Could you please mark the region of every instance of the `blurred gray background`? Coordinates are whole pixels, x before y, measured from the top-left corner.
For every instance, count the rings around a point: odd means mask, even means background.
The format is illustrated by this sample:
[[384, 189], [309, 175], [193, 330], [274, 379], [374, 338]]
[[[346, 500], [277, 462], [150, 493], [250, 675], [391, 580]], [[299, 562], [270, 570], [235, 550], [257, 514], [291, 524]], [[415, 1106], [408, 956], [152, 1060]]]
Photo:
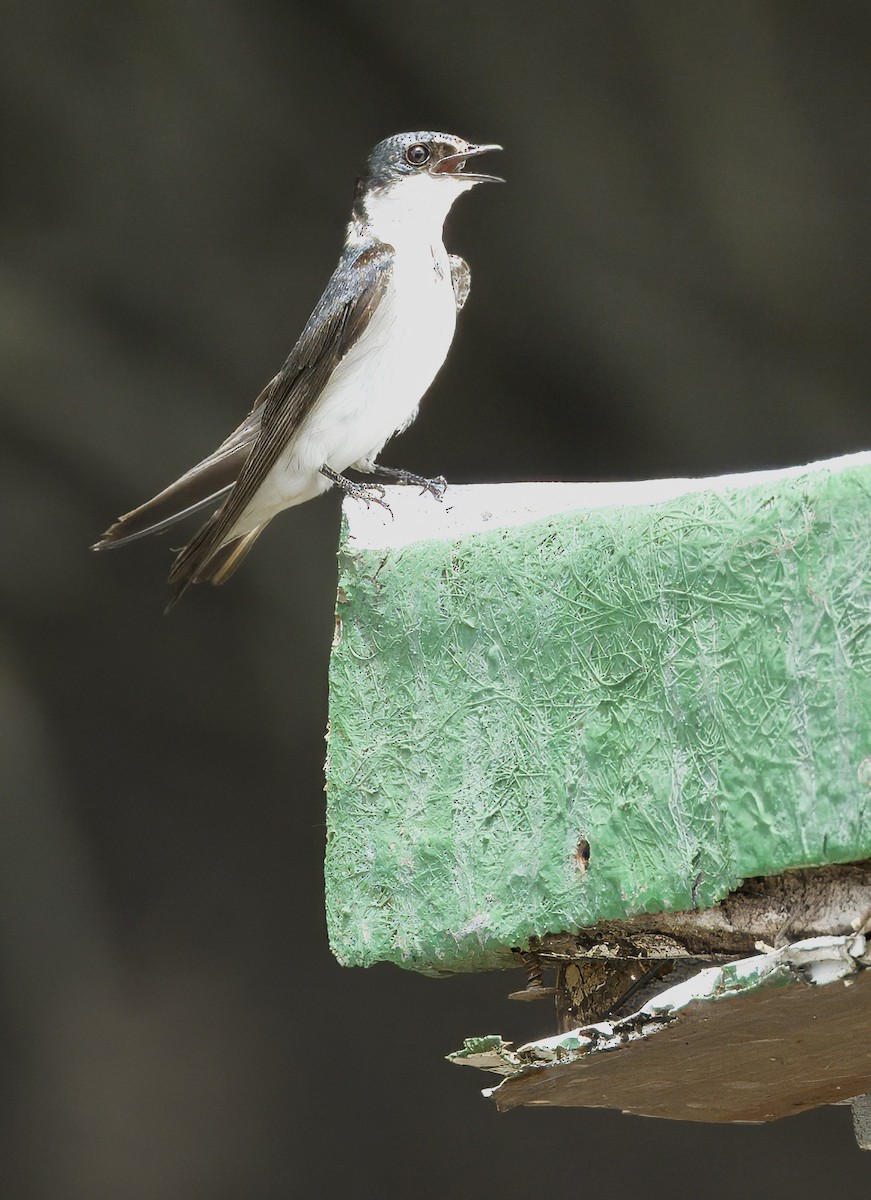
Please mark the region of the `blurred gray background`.
[[0, 227], [0, 1078], [0, 1194], [13, 1200], [250, 1200], [343, 1194], [380, 1197], [733, 1196], [766, 1197], [832, 1186], [842, 1195], [867, 1195], [871, 1164], [854, 1147], [847, 1110], [827, 1109], [764, 1128], [672, 1125], [583, 1110], [498, 1113], [477, 1091], [487, 1080], [441, 1061], [467, 1035], [497, 1031], [515, 1039], [550, 1030], [548, 1010], [505, 1000], [520, 978], [498, 974], [435, 982], [390, 968], [347, 972], [329, 957], [324, 926], [322, 765], [339, 506], [334, 495], [279, 518], [226, 589], [195, 589], [166, 620], [164, 579], [178, 535], [98, 558], [86, 548], [114, 517], [149, 496], [219, 443], [284, 359], [337, 259], [356, 176], [372, 143], [400, 129], [434, 128], [504, 145], [505, 188], [478, 189], [451, 214], [448, 244], [471, 261], [474, 286], [453, 351], [413, 428], [388, 450], [384, 461], [458, 481], [601, 479], [721, 472], [802, 462], [871, 446], [869, 228], [871, 7], [866, 3], [581, 0], [577, 4], [287, 0], [146, 0], [142, 5], [11, 0], [1, 18], [2, 220]]

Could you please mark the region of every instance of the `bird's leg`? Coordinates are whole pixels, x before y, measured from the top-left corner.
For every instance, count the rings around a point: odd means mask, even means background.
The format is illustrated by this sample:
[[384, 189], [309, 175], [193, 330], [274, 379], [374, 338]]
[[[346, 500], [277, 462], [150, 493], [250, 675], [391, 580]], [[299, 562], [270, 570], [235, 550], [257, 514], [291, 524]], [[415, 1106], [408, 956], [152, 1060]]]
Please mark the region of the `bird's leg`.
[[359, 466], [361, 470], [365, 469], [369, 473], [392, 479], [402, 485], [417, 486], [422, 489], [421, 494], [428, 493], [441, 503], [447, 487], [447, 481], [442, 475], [432, 479], [401, 469], [393, 468], [374, 463], [368, 463], [365, 468]]
[[384, 498], [386, 489], [379, 485], [368, 485], [356, 482], [351, 480], [324, 464], [320, 469], [320, 473], [339, 487], [345, 494], [363, 502], [368, 507], [373, 503], [377, 504], [393, 515]]

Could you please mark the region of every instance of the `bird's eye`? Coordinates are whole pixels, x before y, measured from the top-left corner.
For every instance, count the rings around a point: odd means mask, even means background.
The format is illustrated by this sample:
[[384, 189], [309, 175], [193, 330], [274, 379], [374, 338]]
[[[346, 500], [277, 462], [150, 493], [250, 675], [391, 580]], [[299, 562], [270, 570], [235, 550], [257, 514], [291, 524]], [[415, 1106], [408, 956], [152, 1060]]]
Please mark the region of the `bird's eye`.
[[426, 163], [431, 156], [428, 147], [420, 143], [416, 143], [407, 148], [405, 155], [406, 160], [409, 165], [416, 166], [420, 166]]

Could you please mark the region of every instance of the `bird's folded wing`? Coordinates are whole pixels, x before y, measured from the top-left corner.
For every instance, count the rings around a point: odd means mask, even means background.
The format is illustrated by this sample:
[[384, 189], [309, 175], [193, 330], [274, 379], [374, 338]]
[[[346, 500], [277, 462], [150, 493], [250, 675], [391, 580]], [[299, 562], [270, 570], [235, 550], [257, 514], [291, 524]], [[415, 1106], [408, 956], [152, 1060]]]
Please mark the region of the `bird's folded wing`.
[[270, 386], [263, 405], [258, 438], [242, 469], [237, 482], [212, 532], [216, 547], [244, 510], [282, 453], [290, 446], [304, 419], [316, 405], [332, 373], [365, 329], [383, 293], [392, 256], [391, 248], [380, 245], [365, 251], [355, 258], [342, 260], [286, 363]]
[[[216, 508], [231, 492], [250, 457], [257, 457], [238, 495], [233, 494], [233, 513], [239, 514], [320, 394], [326, 379], [365, 327], [381, 293], [392, 251], [381, 245], [354, 256], [343, 257], [324, 294], [282, 370], [267, 385], [244, 420], [220, 446], [156, 496], [118, 519], [92, 548], [100, 550], [114, 548], [165, 529], [204, 508]], [[267, 426], [261, 440], [261, 425]]]
[[457, 312], [461, 311], [465, 304], [470, 290], [470, 269], [468, 263], [458, 255], [451, 254], [449, 258], [452, 284], [454, 292]]
[[392, 247], [379, 243], [364, 249], [346, 252], [284, 366], [266, 390], [262, 404], [256, 442], [248, 454], [232, 490], [213, 520], [177, 559], [170, 580], [184, 578], [204, 564], [221, 545], [281, 455], [290, 447], [304, 420], [317, 403], [333, 371], [364, 331], [385, 290], [393, 255]]

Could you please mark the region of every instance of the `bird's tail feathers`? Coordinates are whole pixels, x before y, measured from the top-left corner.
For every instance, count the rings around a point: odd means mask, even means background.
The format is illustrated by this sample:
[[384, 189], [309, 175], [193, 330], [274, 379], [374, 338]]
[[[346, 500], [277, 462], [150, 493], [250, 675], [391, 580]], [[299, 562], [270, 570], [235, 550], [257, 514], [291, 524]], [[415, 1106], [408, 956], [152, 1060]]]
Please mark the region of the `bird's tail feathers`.
[[236, 571], [265, 527], [266, 522], [247, 533], [213, 549], [219, 510], [180, 552], [174, 561], [168, 581], [173, 588], [173, 595], [165, 610], [168, 614], [190, 585], [209, 581], [216, 586], [225, 583]]
[[90, 548], [95, 551], [114, 549], [146, 536], [159, 533], [207, 507], [219, 505], [233, 486], [232, 481], [223, 487], [184, 506], [179, 494], [181, 480], [147, 502], [116, 520]]
[[248, 533], [222, 547], [211, 556], [206, 565], [208, 574], [197, 573], [196, 582], [207, 580], [216, 586], [224, 584], [237, 570], [260, 534], [265, 527], [264, 523]]
[[150, 500], [120, 518], [105, 531], [97, 543], [92, 546], [93, 550], [113, 549], [147, 535], [160, 532], [186, 517], [211, 506], [216, 508], [230, 491], [249, 455], [259, 429], [260, 412], [266, 389], [242, 424], [211, 454]]

